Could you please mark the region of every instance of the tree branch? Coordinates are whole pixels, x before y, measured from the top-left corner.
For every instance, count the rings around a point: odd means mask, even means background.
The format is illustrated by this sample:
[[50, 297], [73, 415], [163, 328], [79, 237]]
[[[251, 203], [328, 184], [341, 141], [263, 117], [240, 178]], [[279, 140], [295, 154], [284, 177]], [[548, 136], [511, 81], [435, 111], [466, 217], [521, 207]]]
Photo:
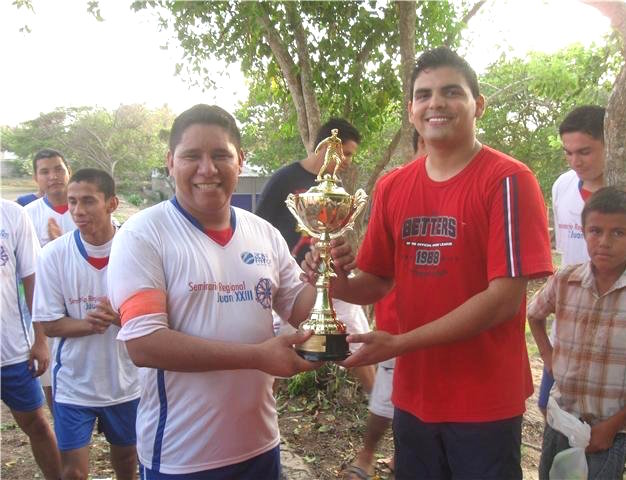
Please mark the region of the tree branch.
[[[351, 81], [352, 85], [360, 85], [365, 65], [376, 45], [378, 40], [377, 35], [370, 35], [365, 42], [362, 48], [357, 55], [355, 61], [354, 74]], [[344, 115], [347, 118], [351, 116], [352, 110], [352, 96], [347, 96], [343, 111]]]
[[409, 120], [408, 111], [408, 105], [412, 98], [412, 92], [413, 86], [410, 81], [415, 64], [415, 47], [416, 3], [413, 1], [397, 2], [398, 13], [399, 43], [401, 62], [401, 73], [403, 96], [403, 110], [401, 131], [401, 135], [399, 143], [399, 154], [405, 159], [410, 158], [413, 152], [412, 145], [412, 139], [414, 128]]
[[497, 100], [499, 100], [499, 97], [504, 97], [504, 95], [512, 91], [521, 84], [525, 84], [537, 77], [535, 76], [529, 76], [522, 79], [516, 81], [501, 88], [492, 94], [485, 98], [488, 105], [495, 105]]
[[293, 29], [296, 43], [296, 49], [298, 56], [298, 64], [300, 68], [300, 73], [301, 89], [303, 96], [306, 113], [307, 126], [309, 134], [309, 142], [304, 146], [310, 155], [314, 150], [316, 146], [311, 144], [321, 124], [321, 115], [315, 92], [313, 77], [307, 41], [307, 36], [302, 24], [301, 18], [301, 14], [298, 10], [296, 2], [286, 2], [285, 6], [287, 14], [287, 18]]
[[262, 12], [257, 18], [257, 20], [264, 31], [268, 43], [285, 79], [293, 101], [297, 116], [297, 123], [303, 144], [308, 147], [312, 133], [309, 132], [306, 107], [301, 85], [296, 74], [297, 68], [284, 43], [279, 34], [273, 26], [268, 12], [265, 9], [267, 4], [260, 4]]
[[[474, 4], [472, 8], [464, 15], [460, 22], [463, 25], [467, 25], [471, 18], [473, 18], [487, 0], [480, 0]], [[443, 45], [450, 46], [458, 33], [450, 33], [450, 35], [444, 40]]]
[[396, 149], [400, 140], [402, 133], [402, 126], [396, 132], [380, 160], [376, 163], [369, 178], [365, 188], [367, 194], [370, 195], [381, 173], [387, 165]]
[[[607, 185], [614, 185], [623, 188], [626, 184], [626, 131], [623, 127], [626, 123], [626, 62], [617, 77], [607, 105], [604, 126], [605, 154], [606, 161], [604, 174]], [[595, 8], [610, 19], [611, 25], [622, 38], [622, 55], [626, 61], [626, 2], [590, 1], [582, 1]]]

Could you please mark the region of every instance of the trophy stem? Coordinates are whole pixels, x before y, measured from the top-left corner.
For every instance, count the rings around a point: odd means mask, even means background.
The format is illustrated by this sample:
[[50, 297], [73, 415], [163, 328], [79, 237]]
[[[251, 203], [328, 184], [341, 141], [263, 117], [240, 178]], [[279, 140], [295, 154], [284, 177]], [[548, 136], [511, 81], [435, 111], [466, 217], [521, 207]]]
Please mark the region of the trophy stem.
[[[355, 220], [366, 204], [367, 194], [360, 188], [353, 196], [347, 193], [336, 176], [341, 163], [345, 160], [338, 129], [333, 129], [330, 136], [317, 145], [315, 152], [319, 153], [322, 148], [327, 146], [322, 167], [319, 172], [316, 180], [317, 184], [303, 193], [289, 194], [285, 202], [289, 210], [297, 220], [300, 228], [312, 237], [320, 239], [317, 245], [320, 255], [320, 263], [316, 285], [316, 300], [308, 319], [301, 323], [300, 330], [310, 330], [314, 333], [307, 341], [296, 346], [296, 350], [300, 356], [310, 361], [343, 360], [350, 355], [347, 337], [346, 327], [336, 316], [329, 290], [331, 277], [336, 276], [331, 266], [330, 240], [340, 235], [347, 229], [352, 228]], [[332, 174], [326, 171], [333, 168]]]
[[301, 324], [300, 328], [304, 330], [313, 330], [313, 335], [306, 342], [296, 347], [297, 352], [304, 358], [312, 361], [335, 360], [344, 360], [349, 354], [349, 349], [346, 340], [347, 334], [345, 325], [340, 321], [336, 317], [329, 291], [330, 277], [335, 275], [330, 267], [330, 246], [328, 234], [323, 234], [317, 245], [321, 260], [318, 277], [316, 283], [316, 294], [315, 303], [308, 319]]

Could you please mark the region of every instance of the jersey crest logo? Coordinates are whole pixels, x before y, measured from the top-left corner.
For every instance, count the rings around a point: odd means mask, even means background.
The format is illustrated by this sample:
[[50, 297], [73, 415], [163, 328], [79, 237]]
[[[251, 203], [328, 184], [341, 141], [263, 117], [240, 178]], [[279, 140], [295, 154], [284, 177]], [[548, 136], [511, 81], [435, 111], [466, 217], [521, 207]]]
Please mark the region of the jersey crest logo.
[[5, 246], [0, 246], [0, 266], [3, 267], [6, 265], [9, 260], [9, 257], [4, 247]]
[[269, 255], [264, 253], [256, 252], [251, 252], [245, 251], [241, 253], [240, 257], [245, 264], [250, 265], [254, 265], [254, 264], [258, 265], [267, 266], [271, 265], [271, 260]]
[[5, 240], [9, 238], [9, 235], [5, 229], [1, 229], [3, 230], [0, 230], [0, 238], [5, 239]]
[[241, 258], [244, 263], [250, 265], [254, 264], [254, 256], [252, 253], [248, 252], [244, 252], [242, 253], [241, 254]]
[[271, 283], [269, 279], [265, 278], [261, 278], [257, 284], [255, 288], [255, 292], [256, 300], [265, 309], [271, 308], [272, 304], [272, 298]]

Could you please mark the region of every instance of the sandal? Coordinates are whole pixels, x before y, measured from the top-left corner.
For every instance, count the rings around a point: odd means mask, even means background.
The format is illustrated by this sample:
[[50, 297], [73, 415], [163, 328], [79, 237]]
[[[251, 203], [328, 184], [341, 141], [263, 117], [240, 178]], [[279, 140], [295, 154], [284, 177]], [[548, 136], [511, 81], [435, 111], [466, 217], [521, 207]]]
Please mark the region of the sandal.
[[348, 480], [356, 478], [356, 480], [372, 480], [373, 476], [368, 474], [365, 470], [355, 465], [351, 464], [343, 471], [343, 475], [342, 477], [346, 480]]

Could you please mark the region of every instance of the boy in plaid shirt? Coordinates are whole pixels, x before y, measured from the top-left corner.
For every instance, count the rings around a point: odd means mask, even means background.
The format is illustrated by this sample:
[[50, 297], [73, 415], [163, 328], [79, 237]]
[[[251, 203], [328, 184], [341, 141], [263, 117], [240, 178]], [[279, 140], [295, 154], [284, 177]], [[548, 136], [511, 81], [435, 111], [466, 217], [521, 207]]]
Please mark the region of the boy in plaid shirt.
[[[528, 309], [528, 320], [546, 369], [553, 374], [559, 394], [552, 393], [561, 408], [591, 425], [591, 439], [586, 451], [590, 479], [621, 479], [626, 459], [626, 205], [626, 192], [607, 186], [599, 190], [588, 200], [582, 212], [582, 226], [590, 261], [579, 265], [570, 265], [559, 270], [532, 299]], [[540, 479], [547, 479], [555, 454], [570, 447], [566, 436], [545, 425], [539, 472]], [[555, 312], [557, 331], [554, 346], [550, 344], [546, 330], [546, 317]]]

